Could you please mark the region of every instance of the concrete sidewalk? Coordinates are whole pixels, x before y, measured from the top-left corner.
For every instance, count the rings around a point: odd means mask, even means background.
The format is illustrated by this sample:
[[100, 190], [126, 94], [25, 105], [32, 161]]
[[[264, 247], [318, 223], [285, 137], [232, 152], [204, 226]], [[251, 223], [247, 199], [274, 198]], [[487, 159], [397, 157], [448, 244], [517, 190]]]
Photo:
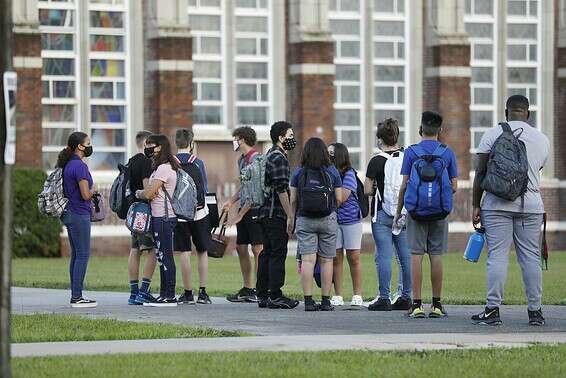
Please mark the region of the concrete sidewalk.
[[17, 314], [44, 313], [78, 314], [95, 318], [111, 318], [128, 321], [159, 322], [207, 327], [246, 332], [257, 336], [330, 335], [405, 334], [460, 334], [465, 333], [495, 335], [501, 334], [566, 332], [566, 306], [544, 306], [543, 310], [548, 324], [543, 327], [530, 327], [528, 321], [526, 306], [502, 306], [501, 314], [504, 325], [496, 327], [477, 326], [471, 323], [470, 316], [481, 310], [483, 306], [445, 306], [450, 316], [440, 319], [410, 319], [402, 312], [369, 312], [365, 308], [348, 312], [349, 307], [338, 308], [333, 312], [323, 312], [305, 313], [302, 304], [293, 310], [278, 310], [260, 309], [254, 304], [231, 303], [222, 298], [213, 298], [213, 305], [184, 305], [173, 308], [156, 308], [141, 306], [128, 306], [126, 302], [128, 297], [128, 293], [106, 292], [86, 292], [87, 296], [97, 300], [99, 304], [95, 309], [72, 309], [69, 305], [69, 291], [63, 290], [24, 288], [13, 288], [12, 311]]
[[374, 335], [316, 335], [239, 337], [204, 339], [179, 339], [69, 342], [16, 344], [12, 344], [12, 357], [78, 355], [115, 354], [126, 353], [154, 353], [199, 352], [276, 351], [304, 351], [347, 350], [402, 351], [473, 349], [496, 347], [524, 347], [537, 343], [566, 343], [566, 333], [534, 333], [485, 335], [471, 334], [456, 334], [437, 333], [416, 335], [400, 334]]

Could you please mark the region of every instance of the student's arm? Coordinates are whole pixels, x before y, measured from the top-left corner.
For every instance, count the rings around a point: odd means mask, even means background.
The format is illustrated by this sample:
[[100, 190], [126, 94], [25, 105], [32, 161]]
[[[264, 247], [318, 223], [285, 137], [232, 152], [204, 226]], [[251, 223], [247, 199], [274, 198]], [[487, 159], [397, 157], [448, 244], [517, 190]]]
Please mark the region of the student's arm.
[[374, 186], [375, 180], [374, 180], [370, 178], [366, 177], [364, 183], [364, 193], [369, 196], [373, 195], [374, 193]]
[[158, 179], [155, 179], [146, 187], [142, 190], [138, 190], [136, 193], [136, 197], [147, 200], [152, 200], [158, 195], [159, 189], [163, 186], [164, 182]]
[[206, 170], [203, 160], [200, 161], [201, 167], [201, 171], [203, 178], [203, 182], [205, 193], [208, 193], [208, 182]]
[[238, 189], [232, 196], [228, 198], [222, 206], [222, 210], [228, 212], [233, 205], [240, 199], [240, 188], [238, 188]]
[[282, 192], [284, 193], [278, 193], [278, 196], [281, 203], [283, 209], [288, 219], [294, 217], [294, 215], [291, 209], [289, 194], [286, 192]]
[[458, 186], [458, 182], [457, 178], [452, 178], [451, 181], [452, 188], [453, 194], [457, 192]]
[[398, 204], [396, 214], [393, 221], [395, 224], [401, 215], [402, 210], [404, 206], [404, 198], [407, 187], [407, 184], [409, 177], [408, 175], [403, 175], [403, 178], [399, 193]]
[[485, 153], [477, 154], [477, 165], [473, 185], [473, 203], [472, 223], [475, 225], [479, 224], [481, 220], [481, 212], [480, 207], [481, 203], [481, 199], [483, 195], [483, 190], [481, 187], [481, 183], [485, 176], [487, 168], [487, 163], [489, 158], [489, 154]]
[[247, 213], [251, 208], [251, 204], [250, 202], [246, 202], [239, 211], [237, 215], [226, 223], [228, 227], [230, 227], [240, 222]]
[[[290, 198], [289, 202], [290, 210], [291, 214], [295, 214], [297, 206], [297, 189], [294, 187], [290, 187]], [[294, 215], [292, 216], [288, 216], [287, 221], [287, 231], [289, 235], [290, 236], [291, 236], [294, 230], [294, 223], [295, 219]]]
[[335, 189], [335, 193], [337, 201], [337, 207], [340, 207], [346, 202], [350, 195], [352, 191], [351, 190], [344, 187], [340, 187], [342, 188], [337, 188]]
[[92, 199], [93, 195], [93, 193], [89, 188], [89, 184], [87, 180], [83, 179], [79, 181], [79, 186], [80, 192], [82, 199], [86, 201]]
[[149, 183], [149, 179], [148, 178], [144, 178], [142, 181], [143, 187], [144, 189], [148, 187]]

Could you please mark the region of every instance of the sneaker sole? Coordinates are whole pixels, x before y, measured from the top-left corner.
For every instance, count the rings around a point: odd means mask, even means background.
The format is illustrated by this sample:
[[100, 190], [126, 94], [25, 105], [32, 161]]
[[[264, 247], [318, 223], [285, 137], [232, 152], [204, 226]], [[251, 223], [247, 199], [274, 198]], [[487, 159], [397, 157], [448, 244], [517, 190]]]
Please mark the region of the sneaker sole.
[[134, 306], [138, 305], [142, 305], [143, 303], [135, 301], [128, 301], [128, 305], [132, 305]]
[[97, 307], [97, 303], [93, 303], [95, 304], [71, 304], [71, 307], [74, 308], [93, 308]]
[[383, 312], [389, 312], [393, 310], [390, 307], [389, 309], [383, 308], [374, 308], [370, 309], [368, 306], [368, 310], [370, 311]]
[[447, 314], [442, 314], [442, 315], [434, 313], [431, 313], [427, 316], [430, 318], [442, 318], [447, 316]]
[[212, 302], [200, 301], [195, 302], [198, 304], [212, 304]]
[[500, 320], [498, 321], [488, 321], [490, 322], [484, 321], [473, 321], [475, 325], [488, 326], [498, 326], [503, 324], [504, 323]]
[[538, 321], [536, 322], [529, 322], [529, 325], [532, 326], [544, 326], [545, 324], [544, 320], [543, 322], [538, 322]]
[[193, 305], [197, 302], [193, 301], [185, 301], [181, 302], [178, 302], [178, 305]]
[[232, 303], [242, 303], [246, 302], [246, 299], [242, 297], [237, 297], [239, 298], [226, 298], [226, 300]]
[[409, 315], [410, 318], [417, 319], [422, 319], [426, 318], [426, 314], [422, 313], [423, 314]]
[[178, 303], [144, 303], [144, 306], [155, 307], [177, 307], [178, 305]]

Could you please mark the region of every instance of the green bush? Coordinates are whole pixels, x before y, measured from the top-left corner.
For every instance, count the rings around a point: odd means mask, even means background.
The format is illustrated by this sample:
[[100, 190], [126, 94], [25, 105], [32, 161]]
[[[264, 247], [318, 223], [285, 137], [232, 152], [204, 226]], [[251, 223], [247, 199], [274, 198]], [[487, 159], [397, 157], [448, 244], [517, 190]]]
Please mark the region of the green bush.
[[41, 192], [46, 176], [45, 172], [39, 169], [19, 168], [14, 168], [13, 175], [14, 212], [13, 221], [13, 255], [16, 257], [59, 257], [61, 252], [60, 249], [60, 234], [62, 226], [59, 220], [42, 215], [38, 210], [37, 203], [37, 195]]

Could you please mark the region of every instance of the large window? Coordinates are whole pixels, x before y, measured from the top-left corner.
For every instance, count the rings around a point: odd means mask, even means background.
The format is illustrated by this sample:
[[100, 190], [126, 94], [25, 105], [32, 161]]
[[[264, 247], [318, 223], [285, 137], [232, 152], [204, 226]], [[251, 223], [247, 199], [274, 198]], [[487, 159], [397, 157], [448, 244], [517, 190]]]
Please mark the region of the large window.
[[[272, 121], [271, 110], [272, 55], [271, 48], [272, 25], [270, 3], [266, 0], [237, 0], [228, 2], [217, 0], [190, 0], [188, 9], [190, 26], [193, 36], [193, 58], [195, 66], [193, 77], [193, 109], [195, 126], [220, 126], [226, 128], [241, 125], [268, 126]], [[225, 48], [226, 41], [230, 42], [230, 49]]]
[[[89, 163], [92, 170], [111, 170], [116, 168], [117, 164], [125, 161], [127, 152], [128, 119], [127, 115], [128, 95], [127, 0], [98, 0], [82, 1], [70, 0], [63, 0], [38, 1], [42, 48], [43, 70], [42, 80], [43, 132], [43, 155], [44, 169], [54, 169], [58, 153], [66, 144], [69, 134], [76, 130], [80, 130], [90, 134], [97, 153], [91, 157]], [[80, 63], [82, 55], [86, 57], [86, 65], [82, 67]], [[87, 28], [81, 27], [81, 21], [87, 23]], [[84, 46], [78, 42], [82, 40], [87, 41]], [[86, 30], [87, 35], [82, 35], [81, 30]]]
[[[466, 0], [465, 22], [471, 43], [471, 59], [472, 75], [470, 87], [471, 148], [472, 152], [476, 150], [485, 131], [496, 124], [503, 109], [498, 109], [498, 99], [518, 93], [527, 97], [531, 105], [531, 116], [530, 123], [538, 126], [540, 94], [537, 90], [540, 86], [540, 0], [509, 0], [505, 2], [506, 9], [499, 9], [497, 2], [490, 0]], [[497, 53], [500, 49], [497, 45], [500, 35], [505, 29], [507, 33], [502, 36], [504, 52], [503, 62], [499, 61]], [[502, 12], [506, 12], [506, 24], [501, 26], [496, 17]], [[499, 88], [500, 76], [505, 78], [506, 88]], [[504, 67], [502, 72], [498, 70], [499, 66]]]
[[362, 91], [363, 75], [361, 25], [362, 21], [360, 9], [360, 4], [358, 0], [331, 1], [329, 14], [331, 31], [335, 42], [335, 55], [334, 59], [336, 70], [335, 86], [336, 90], [335, 115], [335, 128], [338, 142], [344, 143], [348, 147], [352, 163], [356, 169], [361, 169], [362, 137]]
[[[336, 81], [335, 126], [338, 140], [348, 146], [354, 166], [360, 170], [364, 170], [367, 158], [377, 149], [374, 143], [365, 142], [367, 135], [374, 133], [376, 123], [386, 118], [392, 117], [398, 119], [401, 127], [400, 144], [404, 144], [406, 135], [405, 131], [406, 109], [406, 88], [408, 84], [407, 55], [407, 27], [406, 0], [371, 0], [372, 11], [371, 18], [364, 18], [363, 2], [356, 0], [331, 0], [329, 7], [330, 27], [335, 44]], [[366, 114], [371, 112], [373, 121], [369, 124]], [[373, 81], [368, 83], [366, 77], [372, 77]]]
[[51, 170], [56, 164], [58, 152], [66, 145], [69, 134], [81, 127], [79, 119], [79, 83], [77, 79], [80, 70], [78, 66], [79, 56], [79, 49], [77, 45], [77, 8], [74, 1], [61, 2], [57, 1], [39, 1], [39, 18], [41, 34], [43, 67], [42, 74], [42, 102], [43, 154], [44, 167]]

